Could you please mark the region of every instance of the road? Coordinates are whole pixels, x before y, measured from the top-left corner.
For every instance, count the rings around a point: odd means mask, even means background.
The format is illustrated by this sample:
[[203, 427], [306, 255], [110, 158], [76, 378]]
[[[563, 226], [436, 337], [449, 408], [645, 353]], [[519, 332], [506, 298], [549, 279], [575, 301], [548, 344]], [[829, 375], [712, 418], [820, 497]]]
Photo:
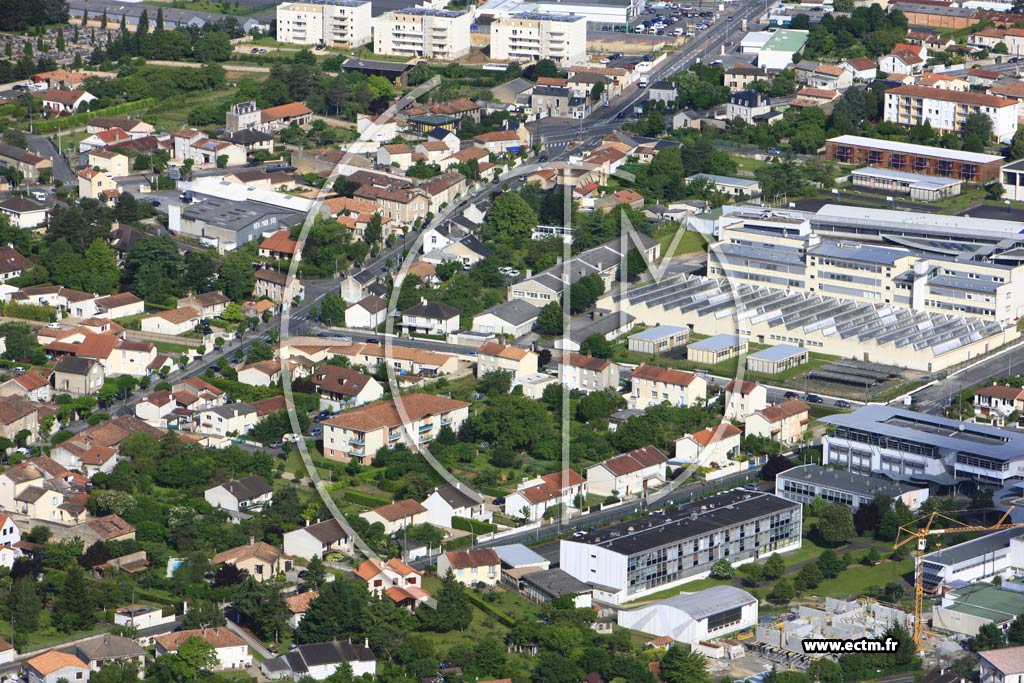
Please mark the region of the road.
[[945, 409], [959, 392], [973, 385], [990, 383], [993, 377], [1015, 376], [1024, 375], [1024, 343], [1018, 343], [1003, 351], [934, 383], [914, 393], [915, 406], [918, 411], [939, 415], [943, 414]]
[[[535, 135], [539, 134], [551, 159], [568, 157], [568, 143], [577, 139], [591, 141], [596, 146], [602, 136], [619, 129], [634, 106], [646, 97], [646, 90], [632, 84], [607, 107], [598, 107], [584, 121], [565, 118], [544, 118], [531, 125], [531, 130]], [[699, 59], [703, 61], [718, 56], [722, 47], [733, 34], [738, 34], [743, 20], [752, 21], [765, 12], [768, 7], [760, 0], [748, 0], [728, 5], [721, 19], [686, 43], [680, 50], [672, 53], [647, 75], [650, 82], [670, 77], [684, 70]], [[731, 14], [733, 19], [729, 20], [724, 17]]]
[[77, 183], [77, 177], [66, 160], [60, 155], [53, 138], [31, 134], [26, 134], [26, 143], [29, 150], [33, 153], [52, 160], [53, 164], [53, 178], [60, 181], [65, 185], [73, 185]]

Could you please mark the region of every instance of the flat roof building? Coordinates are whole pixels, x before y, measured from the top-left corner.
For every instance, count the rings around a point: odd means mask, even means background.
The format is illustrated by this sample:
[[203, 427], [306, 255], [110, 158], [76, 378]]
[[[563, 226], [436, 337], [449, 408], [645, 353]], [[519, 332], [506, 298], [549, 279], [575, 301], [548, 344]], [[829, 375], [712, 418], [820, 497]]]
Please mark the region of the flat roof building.
[[372, 39], [371, 25], [372, 7], [370, 0], [305, 0], [301, 2], [285, 2], [276, 7], [277, 41], [288, 43], [325, 46], [350, 49], [369, 43]]
[[981, 626], [992, 623], [1002, 631], [1020, 614], [1024, 612], [1024, 593], [1019, 592], [980, 582], [961, 588], [952, 589], [943, 597], [941, 605], [935, 606], [932, 613], [932, 623], [933, 627], [964, 636], [976, 636]]
[[808, 361], [809, 353], [805, 348], [788, 344], [779, 344], [748, 354], [746, 361], [747, 371], [773, 375], [781, 373], [804, 364]]
[[373, 44], [375, 54], [452, 61], [468, 56], [470, 49], [470, 33], [473, 17], [471, 12], [460, 12], [424, 7], [410, 7], [405, 9], [386, 13], [373, 19]]
[[885, 478], [865, 475], [810, 464], [792, 468], [777, 475], [775, 490], [776, 495], [795, 502], [809, 504], [817, 497], [831, 503], [841, 503], [856, 511], [862, 506], [870, 504], [878, 494], [903, 501], [911, 511], [916, 511], [928, 497], [929, 492], [926, 486], [901, 483]]
[[498, 18], [524, 13], [538, 13], [583, 16], [588, 24], [613, 25], [624, 25], [632, 22], [645, 11], [646, 0], [568, 0], [564, 1], [554, 0], [491, 0], [477, 10], [480, 15]]
[[964, 92], [914, 85], [904, 85], [885, 91], [884, 121], [909, 126], [922, 125], [927, 121], [935, 131], [960, 133], [968, 116], [975, 114], [985, 115], [992, 122], [992, 136], [1000, 142], [1009, 142], [1017, 130], [1019, 105], [1017, 100], [975, 92]]
[[711, 365], [736, 357], [746, 352], [747, 348], [747, 340], [734, 334], [722, 333], [689, 343], [687, 347], [687, 359], [696, 362]]
[[727, 559], [735, 566], [775, 553], [798, 549], [801, 545], [802, 506], [767, 493], [735, 489], [639, 519], [623, 522], [560, 541], [560, 565], [567, 573], [595, 587], [595, 599], [615, 604], [619, 604], [708, 575], [713, 565], [720, 559]]
[[826, 140], [826, 158], [848, 164], [890, 169], [898, 171], [960, 179], [972, 182], [988, 182], [999, 178], [999, 170], [1005, 162], [1003, 156], [942, 148], [854, 135], [844, 135]]
[[944, 178], [890, 169], [866, 167], [852, 171], [850, 177], [853, 185], [879, 191], [908, 195], [913, 200], [931, 202], [959, 195], [962, 187], [962, 181], [955, 178]]
[[583, 15], [524, 12], [496, 19], [491, 25], [491, 58], [500, 61], [522, 62], [549, 59], [561, 68], [587, 61], [587, 23]]
[[674, 349], [685, 344], [689, 337], [689, 329], [684, 327], [660, 325], [652, 328], [646, 329], [629, 336], [627, 340], [628, 350], [636, 352], [654, 355]]
[[945, 587], [965, 582], [984, 581], [1012, 570], [1020, 571], [1024, 566], [1024, 532], [1020, 529], [1009, 529], [1002, 531], [987, 533], [974, 539], [926, 554], [923, 559], [924, 580], [923, 585], [926, 592], [934, 593]]

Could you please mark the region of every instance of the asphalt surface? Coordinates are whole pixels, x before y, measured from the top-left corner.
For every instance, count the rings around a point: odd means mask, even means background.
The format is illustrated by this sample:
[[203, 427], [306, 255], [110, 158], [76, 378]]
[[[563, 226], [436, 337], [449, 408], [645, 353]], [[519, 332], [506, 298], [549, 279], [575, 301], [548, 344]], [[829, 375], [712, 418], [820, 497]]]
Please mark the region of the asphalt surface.
[[918, 411], [934, 414], [942, 414], [959, 392], [973, 385], [989, 383], [995, 377], [1024, 375], [1024, 344], [1019, 343], [1007, 349], [963, 370], [935, 382], [919, 391], [914, 393], [915, 407]]
[[59, 152], [52, 138], [31, 134], [26, 134], [26, 143], [29, 150], [33, 153], [52, 160], [53, 164], [53, 180], [60, 180], [64, 185], [77, 184], [77, 177], [68, 163]]

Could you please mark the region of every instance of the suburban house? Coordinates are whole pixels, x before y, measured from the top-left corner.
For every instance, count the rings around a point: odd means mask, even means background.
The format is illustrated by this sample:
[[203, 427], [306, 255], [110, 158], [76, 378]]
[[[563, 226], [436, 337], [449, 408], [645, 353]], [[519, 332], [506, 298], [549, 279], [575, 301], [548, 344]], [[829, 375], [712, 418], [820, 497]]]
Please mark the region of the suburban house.
[[253, 294], [255, 298], [265, 298], [279, 305], [298, 299], [302, 300], [304, 293], [304, 288], [297, 276], [289, 281], [286, 273], [261, 268], [256, 273], [255, 284]]
[[298, 628], [301, 622], [309, 608], [311, 602], [319, 596], [319, 592], [314, 590], [307, 590], [305, 592], [294, 594], [285, 598], [285, 605], [292, 616], [288, 620], [289, 625], [294, 629]]
[[977, 391], [973, 397], [973, 408], [976, 416], [1004, 418], [1014, 412], [1024, 410], [1024, 389], [1003, 385], [994, 384]]
[[105, 666], [114, 665], [137, 665], [139, 672], [145, 668], [146, 652], [134, 639], [109, 633], [78, 641], [74, 646], [75, 654], [87, 664], [91, 672], [96, 672]]
[[673, 406], [691, 406], [707, 397], [707, 382], [700, 374], [674, 369], [642, 364], [632, 372], [631, 381], [632, 388], [629, 398], [630, 407], [634, 409], [643, 409], [666, 402]]
[[349, 534], [337, 520], [331, 519], [286, 532], [283, 537], [283, 548], [286, 555], [293, 557], [300, 557], [308, 560], [316, 557], [323, 559], [333, 553], [351, 555], [353, 551], [353, 540]]
[[567, 354], [557, 354], [559, 381], [572, 389], [576, 389], [583, 393], [588, 393], [602, 391], [606, 389], [617, 389], [619, 385], [619, 366], [609, 360], [572, 352]]
[[675, 456], [674, 461], [680, 461], [684, 463], [696, 464], [702, 467], [723, 467], [732, 457], [739, 452], [742, 430], [728, 422], [724, 422], [717, 426], [706, 428], [695, 433], [685, 435], [675, 442]]
[[277, 385], [281, 379], [281, 365], [280, 361], [274, 360], [263, 360], [244, 366], [238, 370], [238, 381], [251, 386], [269, 387]]
[[173, 422], [175, 413], [178, 409], [177, 403], [169, 390], [161, 390], [149, 394], [137, 403], [135, 407], [135, 416], [154, 427], [161, 428], [166, 428], [169, 422]]
[[227, 307], [231, 299], [218, 290], [180, 298], [176, 302], [179, 308], [190, 307], [196, 309], [202, 318], [208, 318], [219, 317]]
[[19, 546], [21, 539], [21, 533], [19, 528], [14, 522], [12, 518], [5, 514], [0, 513], [0, 566], [8, 568], [12, 568], [16, 559], [22, 556], [22, 552]]
[[58, 683], [62, 681], [88, 681], [90, 670], [88, 664], [76, 655], [56, 650], [50, 650], [24, 661], [23, 667], [26, 674], [28, 683]]
[[234, 403], [204, 408], [198, 411], [193, 417], [193, 431], [200, 434], [224, 437], [231, 435], [244, 435], [258, 422], [257, 410], [244, 403]]
[[420, 393], [411, 393], [401, 397], [401, 408], [392, 400], [380, 401], [353, 409], [322, 422], [324, 457], [345, 461], [355, 460], [361, 464], [370, 461], [381, 447], [393, 447], [401, 443], [415, 450], [419, 444], [433, 440], [442, 428], [448, 427], [456, 433], [468, 416], [468, 403], [447, 398]]
[[528, 349], [504, 345], [496, 342], [488, 342], [477, 348], [476, 365], [476, 371], [477, 377], [481, 377], [490, 372], [499, 371], [505, 371], [511, 373], [513, 384], [522, 377], [538, 373], [538, 354]]
[[460, 315], [459, 310], [441, 303], [422, 300], [421, 302], [402, 312], [400, 327], [406, 334], [445, 335], [458, 331], [460, 324]]
[[384, 563], [372, 558], [364, 561], [353, 571], [354, 576], [365, 582], [370, 593], [377, 597], [386, 596], [399, 606], [412, 611], [430, 596], [422, 587], [423, 572], [416, 570], [397, 558], [393, 558]]
[[764, 386], [757, 382], [734, 379], [725, 385], [724, 402], [724, 417], [728, 420], [743, 420], [755, 412], [767, 407], [767, 390]]
[[205, 500], [213, 506], [232, 512], [250, 511], [259, 511], [272, 502], [273, 498], [273, 488], [261, 477], [253, 475], [239, 479], [233, 479], [207, 489], [204, 493]]
[[218, 663], [213, 667], [214, 671], [238, 669], [245, 669], [252, 665], [253, 659], [248, 646], [244, 640], [226, 627], [213, 627], [209, 628], [176, 631], [167, 634], [159, 635], [154, 638], [155, 646], [155, 653], [157, 657], [170, 653], [176, 653], [180, 645], [191, 638], [198, 638], [213, 646]]
[[389, 536], [409, 526], [425, 523], [424, 517], [427, 510], [421, 503], [412, 499], [406, 499], [381, 506], [362, 513], [358, 515], [370, 524], [380, 523], [384, 528], [384, 533]]
[[382, 398], [384, 391], [383, 387], [374, 377], [361, 373], [356, 370], [335, 365], [323, 364], [313, 375], [311, 380], [320, 396], [320, 409], [341, 410], [342, 407], [355, 407], [376, 401]]
[[347, 308], [345, 312], [345, 323], [347, 327], [376, 330], [386, 319], [388, 303], [385, 299], [372, 295], [368, 295]]
[[234, 565], [237, 569], [245, 571], [258, 582], [275, 580], [279, 574], [290, 569], [291, 561], [283, 557], [281, 551], [275, 547], [265, 542], [256, 542], [226, 550], [215, 555], [211, 561], [213, 565], [228, 564]]
[[178, 336], [191, 331], [199, 324], [201, 316], [198, 310], [192, 307], [182, 307], [161, 311], [143, 318], [140, 322], [141, 330], [145, 332], [164, 334]]
[[499, 334], [514, 338], [518, 338], [530, 332], [535, 324], [540, 309], [529, 302], [519, 299], [516, 299], [492, 306], [473, 317], [472, 331], [488, 334]]
[[460, 482], [453, 485], [449, 484], [435, 488], [427, 497], [422, 504], [426, 511], [423, 515], [423, 521], [432, 525], [444, 528], [452, 528], [452, 518], [459, 517], [484, 522], [490, 522], [492, 518], [491, 512], [486, 509], [484, 498], [481, 494], [464, 484]]
[[101, 363], [92, 359], [73, 356], [63, 356], [56, 361], [51, 376], [51, 381], [55, 392], [77, 396], [91, 395], [96, 393], [103, 385], [105, 374]]
[[288, 679], [293, 681], [304, 680], [324, 681], [336, 672], [341, 664], [347, 663], [351, 670], [353, 676], [360, 680], [364, 675], [376, 676], [376, 659], [371, 649], [367, 645], [338, 640], [329, 642], [298, 645], [286, 653], [264, 660], [260, 666], [261, 671], [268, 680]]
[[640, 494], [648, 489], [661, 485], [666, 482], [666, 471], [669, 458], [655, 446], [645, 446], [615, 457], [587, 468], [586, 473], [587, 488], [589, 493], [597, 495], [622, 497]]
[[84, 104], [92, 102], [99, 98], [84, 90], [64, 90], [48, 89], [42, 98], [42, 105], [57, 114], [70, 113], [74, 113]]
[[745, 431], [748, 436], [758, 436], [770, 438], [785, 445], [797, 443], [803, 440], [809, 424], [809, 406], [800, 400], [792, 399], [779, 404], [766, 407], [748, 416], [745, 422]]
[[484, 584], [488, 586], [495, 586], [501, 581], [501, 562], [497, 553], [492, 549], [484, 549], [448, 551], [438, 557], [437, 566], [437, 575], [443, 577], [451, 570], [456, 580], [460, 583], [468, 587]]
[[[21, 197], [10, 197], [0, 201], [0, 213], [8, 218], [12, 225], [21, 229], [29, 229], [41, 226], [47, 222], [49, 214], [49, 210], [47, 206], [32, 199]], [[0, 280], [5, 280], [18, 276], [11, 274], [12, 264], [4, 257], [2, 277]], [[11, 252], [18, 253], [9, 247], [5, 247], [5, 257], [9, 256]]]
[[578, 497], [585, 500], [588, 490], [586, 482], [575, 470], [567, 469], [562, 471], [546, 475], [520, 483], [515, 492], [505, 497], [504, 513], [511, 517], [534, 521], [542, 519], [549, 508], [560, 506], [563, 511], [570, 507], [577, 507]]
[[292, 237], [290, 230], [279, 230], [262, 241], [259, 246], [259, 256], [262, 258], [270, 258], [282, 260], [291, 260], [295, 255], [298, 248], [298, 241]]

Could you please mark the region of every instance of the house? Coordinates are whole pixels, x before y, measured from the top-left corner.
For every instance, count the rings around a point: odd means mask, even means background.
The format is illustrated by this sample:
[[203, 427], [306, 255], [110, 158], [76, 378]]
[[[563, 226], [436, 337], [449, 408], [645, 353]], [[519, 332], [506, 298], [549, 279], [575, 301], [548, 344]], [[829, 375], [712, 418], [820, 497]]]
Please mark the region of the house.
[[181, 644], [192, 638], [198, 638], [213, 646], [217, 662], [213, 667], [214, 671], [238, 669], [245, 669], [252, 665], [253, 659], [248, 646], [242, 638], [225, 627], [206, 628], [176, 631], [171, 633], [155, 636], [155, 653], [157, 657], [170, 653], [176, 653]]
[[238, 381], [253, 386], [269, 387], [277, 385], [281, 379], [281, 365], [280, 361], [274, 360], [266, 360], [257, 362], [244, 366], [238, 370]]
[[617, 389], [620, 381], [619, 374], [619, 366], [611, 361], [577, 353], [563, 353], [558, 355], [558, 373], [559, 381], [572, 389], [576, 389], [583, 393], [588, 393], [602, 391], [606, 389]]
[[733, 93], [729, 95], [726, 112], [727, 120], [738, 118], [751, 125], [755, 123], [754, 117], [768, 113], [770, 109], [770, 99], [760, 91], [748, 90]]
[[857, 57], [844, 61], [841, 65], [851, 73], [855, 82], [871, 82], [877, 78], [878, 69], [876, 63], [868, 57]]
[[401, 398], [401, 411], [393, 399], [368, 404], [333, 417], [321, 423], [324, 431], [323, 451], [326, 458], [346, 461], [355, 460], [360, 463], [369, 462], [379, 449], [386, 446], [393, 447], [401, 443], [415, 450], [419, 444], [431, 441], [446, 427], [456, 433], [468, 416], [468, 403], [447, 398], [420, 393], [409, 393]]
[[513, 383], [517, 382], [521, 377], [538, 373], [538, 354], [528, 349], [504, 345], [494, 342], [487, 342], [476, 349], [476, 371], [477, 377], [482, 377], [490, 372], [503, 371], [511, 373]]
[[342, 663], [347, 663], [354, 677], [361, 680], [363, 676], [376, 676], [376, 659], [371, 649], [366, 644], [360, 645], [345, 640], [320, 643], [298, 645], [286, 653], [263, 661], [260, 666], [261, 672], [270, 680], [282, 679], [319, 681], [328, 679], [336, 672]]
[[82, 170], [78, 173], [78, 182], [79, 198], [97, 199], [109, 204], [104, 195], [112, 192], [114, 199], [119, 193], [116, 182], [112, 174], [89, 167]]
[[721, 467], [727, 464], [731, 457], [739, 452], [742, 430], [728, 422], [724, 422], [717, 426], [706, 428], [695, 433], [686, 435], [675, 441], [675, 458], [672, 460], [690, 464], [696, 464], [702, 467]]
[[293, 124], [300, 126], [308, 125], [312, 118], [312, 111], [300, 102], [294, 102], [261, 110], [261, 124], [268, 128], [270, 132], [276, 132]]
[[587, 483], [575, 470], [565, 469], [565, 470], [522, 482], [518, 486], [515, 492], [506, 496], [504, 511], [506, 515], [534, 521], [542, 519], [550, 508], [560, 508], [564, 512], [566, 508], [575, 507], [587, 497]]
[[623, 497], [633, 495], [640, 495], [649, 489], [665, 483], [668, 458], [664, 453], [654, 446], [646, 446], [615, 457], [587, 468], [586, 477], [588, 492], [595, 495]]
[[169, 421], [173, 421], [173, 416], [178, 407], [171, 391], [161, 390], [149, 394], [137, 403], [135, 407], [135, 416], [154, 427], [161, 428], [166, 428]]
[[[4, 246], [0, 248], [0, 282], [5, 282], [10, 279], [17, 277], [34, 266], [33, 262], [18, 252], [10, 246]], [[3, 202], [0, 202], [0, 212], [2, 212], [2, 206]]]
[[738, 63], [725, 70], [724, 81], [724, 85], [734, 92], [748, 90], [753, 83], [758, 80], [766, 80], [767, 78], [765, 71], [754, 66], [742, 63]]
[[1020, 683], [1024, 678], [1024, 646], [1019, 646], [979, 652], [979, 670], [981, 683]]
[[[21, 540], [21, 532], [18, 526], [14, 522], [12, 518], [5, 514], [0, 513], [0, 566], [10, 569], [12, 568], [16, 559], [22, 556], [22, 551], [20, 546]], [[2, 651], [0, 651], [0, 663], [2, 663]]]
[[375, 378], [352, 369], [324, 363], [313, 375], [311, 380], [320, 396], [320, 408], [325, 409], [340, 410], [344, 407], [354, 407], [380, 400], [383, 396], [384, 388]]
[[53, 168], [53, 163], [51, 159], [39, 156], [19, 147], [5, 143], [0, 143], [0, 167], [12, 167], [23, 175], [26, 181], [38, 181], [40, 171]]
[[[965, 78], [959, 78], [945, 74], [939, 73], [929, 72], [923, 74], [916, 79], [915, 84], [922, 86], [939, 88], [959, 92], [966, 92], [970, 90], [970, 82]], [[1003, 93], [995, 89], [989, 94], [1012, 96], [1008, 93]]]
[[457, 308], [424, 299], [419, 303], [402, 312], [400, 328], [410, 335], [416, 334], [429, 335], [446, 335], [458, 331], [460, 324], [460, 314]]
[[135, 527], [117, 515], [110, 514], [103, 517], [93, 519], [79, 523], [73, 530], [75, 535], [82, 539], [87, 547], [97, 542], [125, 541], [136, 540], [136, 531]]
[[23, 667], [27, 677], [27, 683], [66, 683], [72, 681], [88, 681], [90, 674], [90, 669], [87, 663], [74, 654], [54, 650], [50, 650], [24, 661]]
[[380, 523], [384, 528], [384, 533], [389, 536], [409, 526], [420, 524], [424, 522], [424, 516], [427, 511], [423, 505], [412, 499], [406, 499], [381, 506], [362, 513], [358, 515], [370, 524]]
[[291, 568], [291, 561], [283, 556], [280, 550], [266, 542], [258, 542], [233, 548], [214, 555], [211, 561], [213, 565], [228, 564], [234, 565], [237, 569], [245, 571], [258, 582], [275, 580], [278, 575]]
[[95, 360], [91, 359], [72, 356], [63, 356], [56, 361], [51, 376], [51, 381], [55, 392], [76, 396], [91, 395], [97, 392], [103, 384], [105, 375], [102, 364]]
[[94, 101], [99, 98], [84, 90], [61, 90], [51, 89], [46, 91], [42, 98], [42, 103], [43, 107], [49, 109], [57, 114], [74, 113], [83, 105]]
[[852, 85], [854, 78], [852, 73], [840, 65], [824, 64], [819, 64], [817, 68], [811, 74], [807, 84], [813, 88], [844, 90]]
[[364, 561], [353, 571], [354, 576], [364, 581], [369, 592], [376, 597], [386, 596], [399, 606], [412, 611], [430, 596], [422, 587], [423, 572], [416, 570], [397, 558], [393, 558], [383, 563], [376, 559], [372, 558]]
[[244, 403], [236, 402], [236, 403], [207, 407], [195, 412], [193, 429], [196, 433], [221, 437], [246, 434], [258, 421], [257, 410]]
[[724, 403], [724, 419], [729, 420], [743, 420], [753, 413], [763, 409], [767, 406], [767, 390], [764, 386], [757, 382], [733, 379], [725, 386]]
[[290, 230], [279, 230], [262, 241], [259, 246], [259, 256], [262, 258], [271, 258], [285, 260], [290, 260], [296, 253], [298, 246], [298, 241], [292, 238]]
[[456, 580], [460, 583], [468, 587], [484, 584], [493, 587], [501, 581], [501, 562], [497, 553], [492, 549], [483, 549], [448, 551], [439, 556], [437, 563], [437, 575], [444, 577], [450, 569]]
[[375, 330], [386, 320], [388, 304], [385, 299], [372, 295], [368, 295], [347, 308], [345, 312], [345, 326], [354, 328]]
[[707, 382], [700, 374], [674, 369], [642, 364], [633, 371], [631, 378], [631, 392], [629, 398], [630, 408], [643, 409], [666, 402], [674, 406], [691, 406], [707, 397]]
[[297, 629], [309, 608], [311, 602], [319, 596], [319, 592], [314, 590], [311, 590], [291, 595], [285, 598], [285, 604], [291, 615], [288, 620], [288, 624], [294, 629]]
[[[0, 214], [6, 216], [12, 225], [21, 229], [35, 228], [45, 224], [48, 219], [48, 208], [43, 204], [28, 198], [15, 196], [0, 200]], [[5, 272], [2, 276], [3, 281], [15, 276]]]
[[161, 608], [147, 605], [133, 604], [115, 609], [113, 624], [135, 630], [136, 632], [171, 623], [176, 620], [173, 613], [165, 616]]
[[109, 173], [115, 178], [126, 176], [130, 170], [130, 164], [128, 156], [113, 149], [105, 148], [97, 148], [87, 152], [87, 166]]
[[283, 549], [288, 556], [299, 557], [309, 560], [315, 557], [322, 559], [333, 553], [351, 555], [353, 551], [353, 539], [340, 522], [334, 519], [330, 519], [287, 532], [283, 536]]
[[259, 511], [273, 502], [273, 487], [261, 477], [253, 475], [239, 479], [233, 479], [207, 489], [204, 493], [205, 500], [212, 506], [233, 512], [250, 511]]
[[200, 323], [201, 317], [199, 311], [195, 308], [189, 306], [185, 307], [165, 310], [142, 318], [140, 322], [141, 331], [146, 332], [178, 336], [192, 331]]
[[202, 318], [210, 318], [219, 317], [225, 310], [232, 300], [220, 291], [212, 291], [180, 298], [176, 301], [179, 308], [190, 307], [196, 309]]
[[973, 397], [974, 412], [976, 416], [1004, 419], [1012, 413], [1024, 409], [1024, 389], [1002, 385], [994, 384], [977, 391]]
[[514, 299], [491, 307], [474, 316], [472, 327], [472, 331], [487, 334], [498, 334], [513, 338], [519, 338], [530, 332], [535, 324], [540, 309], [529, 302], [518, 299]]
[[897, 43], [892, 52], [881, 57], [878, 62], [878, 67], [881, 72], [891, 74], [915, 75], [923, 72], [927, 56], [927, 50], [922, 46]]
[[404, 170], [413, 165], [413, 160], [414, 150], [408, 144], [401, 143], [383, 145], [377, 150], [376, 161], [379, 166], [390, 166], [399, 168]]
[[145, 669], [146, 652], [134, 639], [109, 633], [78, 641], [74, 646], [75, 654], [88, 665], [90, 671], [95, 672], [106, 666], [113, 665], [135, 665], [141, 673]]
[[46, 403], [50, 402], [53, 392], [48, 380], [37, 369], [17, 374], [13, 378], [0, 384], [0, 396], [18, 396], [35, 402]]
[[301, 300], [304, 295], [304, 288], [297, 276], [290, 280], [286, 273], [261, 268], [256, 273], [255, 285], [253, 293], [254, 297], [268, 299], [279, 305], [296, 300]]
[[517, 154], [523, 149], [529, 147], [529, 135], [524, 126], [520, 126], [517, 130], [496, 131], [480, 134], [472, 138], [472, 143], [492, 154]]
[[423, 522], [444, 528], [452, 528], [452, 518], [458, 517], [485, 522], [490, 522], [492, 518], [491, 512], [487, 510], [483, 495], [462, 483], [437, 487], [429, 494], [422, 504], [426, 511], [423, 516]]
[[135, 316], [144, 313], [145, 305], [143, 300], [131, 292], [125, 292], [103, 297], [96, 299], [96, 305], [98, 312], [104, 314], [104, 317], [114, 320], [125, 317]]

